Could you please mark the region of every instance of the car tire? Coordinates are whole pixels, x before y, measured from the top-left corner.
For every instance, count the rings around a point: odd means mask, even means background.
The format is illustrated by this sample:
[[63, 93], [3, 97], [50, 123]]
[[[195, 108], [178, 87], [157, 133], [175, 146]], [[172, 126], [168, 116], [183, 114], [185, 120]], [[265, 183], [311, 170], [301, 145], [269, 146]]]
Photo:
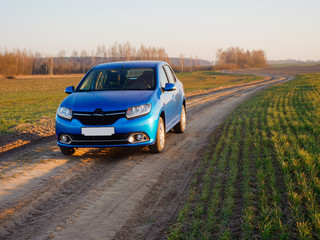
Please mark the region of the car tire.
[[60, 146], [60, 148], [61, 152], [65, 155], [71, 155], [75, 153], [75, 149], [71, 147], [66, 147]]
[[174, 127], [174, 132], [181, 133], [183, 133], [185, 131], [186, 127], [186, 111], [184, 105], [182, 105], [181, 113], [180, 122], [176, 125]]
[[149, 146], [150, 151], [153, 153], [159, 153], [163, 151], [165, 146], [165, 133], [166, 135], [164, 122], [161, 116], [159, 119], [159, 120], [156, 137], [155, 143], [154, 144]]

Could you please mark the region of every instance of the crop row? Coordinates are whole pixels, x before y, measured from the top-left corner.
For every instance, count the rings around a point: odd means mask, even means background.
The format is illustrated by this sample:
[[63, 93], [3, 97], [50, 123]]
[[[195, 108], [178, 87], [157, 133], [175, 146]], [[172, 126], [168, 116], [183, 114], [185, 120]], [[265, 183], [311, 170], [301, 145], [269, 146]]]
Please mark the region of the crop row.
[[176, 222], [172, 224], [167, 236], [170, 239], [232, 239], [236, 238], [253, 239], [320, 239], [320, 149], [319, 145], [320, 127], [320, 74], [297, 76], [295, 80], [268, 89], [238, 107], [215, 132], [200, 167], [196, 172], [193, 180], [190, 185], [190, 193], [185, 205], [180, 212]]

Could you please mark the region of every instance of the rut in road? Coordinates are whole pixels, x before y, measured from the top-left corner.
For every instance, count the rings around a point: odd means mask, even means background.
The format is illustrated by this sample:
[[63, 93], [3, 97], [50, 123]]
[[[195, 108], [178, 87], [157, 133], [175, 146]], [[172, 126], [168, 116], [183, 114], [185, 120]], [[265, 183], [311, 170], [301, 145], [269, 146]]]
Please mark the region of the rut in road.
[[[1, 205], [0, 222], [0, 239], [13, 239], [22, 238], [31, 238], [35, 236], [43, 236], [47, 234], [48, 229], [52, 223], [63, 223], [66, 221], [65, 216], [71, 215], [78, 211], [82, 204], [83, 198], [90, 196], [92, 199], [97, 194], [92, 194], [92, 190], [99, 186], [100, 182], [104, 181], [109, 185], [116, 181], [123, 173], [129, 171], [129, 169], [140, 161], [135, 160], [134, 164], [128, 162], [124, 163], [125, 158], [136, 152], [132, 149], [125, 153], [113, 148], [113, 151], [103, 151], [98, 153], [100, 159], [96, 157], [95, 162], [84, 163], [80, 161], [70, 169], [59, 174], [43, 180], [40, 186], [22, 199], [12, 206], [5, 208]], [[100, 156], [103, 154], [108, 154], [108, 160]], [[108, 173], [112, 169], [120, 169], [117, 171], [113, 170], [113, 173]], [[108, 178], [106, 181], [106, 175]]]
[[[127, 148], [80, 151], [78, 156], [67, 158], [71, 168], [44, 179], [38, 179], [36, 187], [21, 199], [17, 199], [12, 203], [0, 201], [0, 239], [36, 238], [76, 239], [82, 237], [93, 239], [123, 237], [128, 239], [142, 236], [142, 238], [162, 238], [169, 221], [175, 218], [175, 214], [187, 191], [187, 185], [202, 156], [203, 150], [206, 146], [212, 132], [223, 120], [233, 108], [248, 97], [266, 86], [276, 83], [279, 79], [255, 85], [230, 89], [217, 97], [208, 95], [191, 99], [188, 110], [188, 129], [183, 135], [167, 133], [167, 148], [164, 153], [155, 155], [150, 154], [144, 149], [131, 149]], [[50, 142], [46, 148], [40, 151], [39, 155], [48, 156], [47, 152], [55, 143]], [[54, 158], [62, 156], [55, 153], [50, 156]]]

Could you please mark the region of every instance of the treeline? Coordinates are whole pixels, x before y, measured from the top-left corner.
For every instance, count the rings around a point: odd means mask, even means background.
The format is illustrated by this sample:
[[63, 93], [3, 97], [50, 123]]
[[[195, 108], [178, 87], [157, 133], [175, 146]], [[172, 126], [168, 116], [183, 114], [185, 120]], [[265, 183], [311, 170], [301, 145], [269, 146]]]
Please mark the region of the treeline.
[[115, 43], [107, 49], [105, 45], [98, 46], [96, 50], [89, 52], [85, 50], [79, 52], [75, 50], [72, 53], [71, 57], [66, 57], [66, 52], [62, 50], [55, 56], [50, 56], [44, 57], [39, 53], [33, 53], [29, 51], [17, 49], [12, 51], [0, 51], [0, 75], [9, 76], [29, 74], [59, 74], [82, 73], [87, 72], [90, 68], [99, 63], [117, 61], [142, 60], [152, 60], [169, 61], [169, 57], [164, 48], [159, 48], [142, 45], [137, 49], [128, 42], [123, 44]]
[[180, 58], [169, 58], [164, 48], [159, 48], [142, 45], [137, 49], [128, 42], [125, 43], [115, 43], [108, 48], [104, 45], [97, 46], [97, 49], [90, 52], [86, 50], [79, 51], [73, 50], [71, 56], [66, 57], [66, 53], [63, 49], [55, 56], [44, 56], [40, 53], [17, 49], [10, 51], [5, 50], [0, 52], [0, 75], [11, 77], [18, 75], [51, 74], [60, 74], [85, 73], [95, 65], [106, 62], [137, 60], [156, 60], [165, 61], [171, 64], [175, 71], [179, 72], [215, 69], [257, 68], [267, 67], [266, 53], [262, 50], [245, 51], [237, 47], [231, 47], [226, 50], [220, 49], [216, 53], [217, 59], [215, 67], [208, 61], [190, 57], [185, 59], [181, 53]]
[[216, 68], [223, 69], [256, 68], [260, 68], [267, 67], [268, 65], [266, 55], [264, 51], [262, 50], [258, 50], [246, 51], [238, 47], [232, 47], [225, 50], [221, 49], [218, 50], [216, 56], [217, 57], [216, 64]]
[[8, 51], [0, 52], [0, 74], [5, 75], [29, 74], [32, 74], [35, 62], [36, 57], [35, 56], [32, 52], [28, 52], [25, 50], [20, 51], [22, 50], [17, 49], [10, 52]]

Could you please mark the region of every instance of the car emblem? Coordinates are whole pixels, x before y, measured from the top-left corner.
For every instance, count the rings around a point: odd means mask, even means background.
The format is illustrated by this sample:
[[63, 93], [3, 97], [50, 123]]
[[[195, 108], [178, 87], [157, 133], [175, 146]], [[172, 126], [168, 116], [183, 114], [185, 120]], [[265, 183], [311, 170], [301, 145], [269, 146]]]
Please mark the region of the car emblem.
[[104, 116], [102, 109], [99, 108], [97, 109], [93, 112], [93, 116]]

